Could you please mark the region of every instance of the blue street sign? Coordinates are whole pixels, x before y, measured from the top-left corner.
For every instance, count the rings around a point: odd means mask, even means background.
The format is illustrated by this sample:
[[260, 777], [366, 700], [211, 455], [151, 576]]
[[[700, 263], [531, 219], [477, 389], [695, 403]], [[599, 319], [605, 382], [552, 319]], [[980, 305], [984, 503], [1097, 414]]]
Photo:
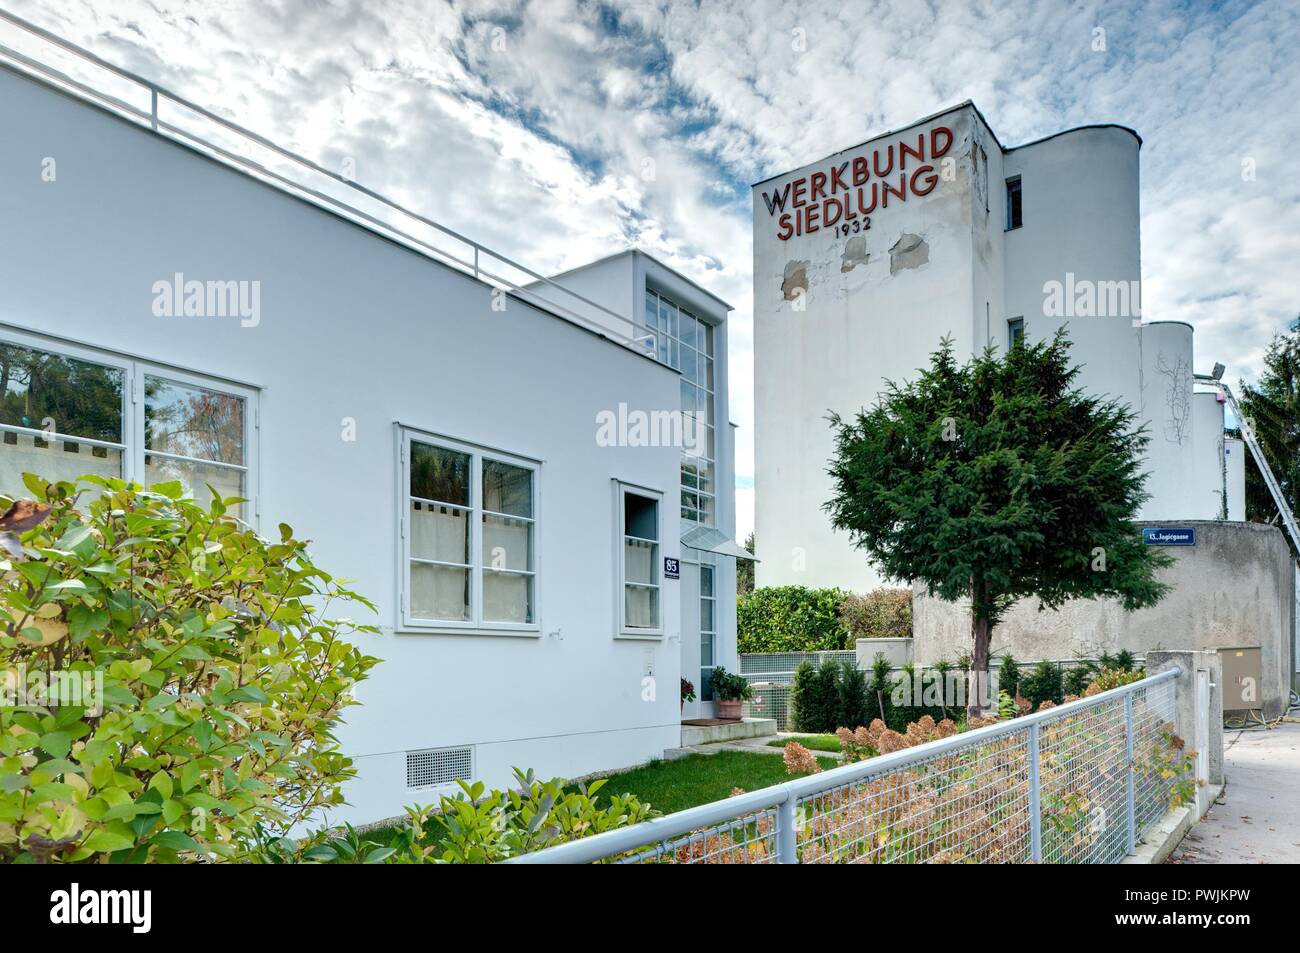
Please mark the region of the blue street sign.
[[1196, 546], [1196, 532], [1194, 527], [1142, 527], [1143, 542], [1149, 545], [1172, 546]]

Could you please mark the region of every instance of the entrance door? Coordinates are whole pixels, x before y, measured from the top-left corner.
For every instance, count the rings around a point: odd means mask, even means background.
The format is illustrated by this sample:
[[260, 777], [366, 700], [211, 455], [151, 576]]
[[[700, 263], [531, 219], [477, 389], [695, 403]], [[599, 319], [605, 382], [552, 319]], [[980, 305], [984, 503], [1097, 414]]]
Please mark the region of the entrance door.
[[716, 712], [709, 681], [715, 661], [717, 624], [716, 571], [712, 565], [682, 562], [681, 567], [681, 672], [695, 687], [696, 701], [685, 706], [683, 713], [684, 718], [712, 718]]

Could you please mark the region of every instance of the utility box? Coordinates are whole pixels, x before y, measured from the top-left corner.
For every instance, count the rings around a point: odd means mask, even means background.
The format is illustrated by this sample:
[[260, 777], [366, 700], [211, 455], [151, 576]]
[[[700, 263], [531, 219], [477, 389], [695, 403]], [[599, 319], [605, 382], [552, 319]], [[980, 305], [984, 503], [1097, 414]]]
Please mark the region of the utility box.
[[1262, 710], [1262, 656], [1260, 647], [1241, 647], [1237, 648], [1223, 648], [1219, 650], [1222, 663], [1222, 695], [1224, 711]]

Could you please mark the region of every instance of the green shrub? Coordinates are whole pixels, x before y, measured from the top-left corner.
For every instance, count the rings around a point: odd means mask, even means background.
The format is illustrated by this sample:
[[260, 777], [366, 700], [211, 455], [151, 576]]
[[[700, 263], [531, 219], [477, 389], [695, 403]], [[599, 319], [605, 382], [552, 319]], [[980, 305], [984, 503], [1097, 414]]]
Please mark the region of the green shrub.
[[912, 593], [909, 589], [881, 588], [864, 594], [847, 594], [841, 602], [839, 609], [839, 619], [851, 639], [891, 637], [912, 637]]
[[748, 700], [752, 698], [753, 691], [748, 679], [741, 675], [728, 672], [723, 666], [717, 666], [711, 671], [710, 682], [715, 699], [722, 701]]
[[1065, 694], [1069, 695], [1082, 696], [1095, 677], [1098, 670], [1093, 663], [1084, 661], [1071, 667], [1064, 672], [1063, 685]]
[[1035, 711], [1043, 701], [1049, 700], [1056, 704], [1061, 704], [1064, 699], [1064, 689], [1061, 668], [1053, 662], [1044, 660], [1039, 662], [1027, 676], [1023, 676], [1020, 682], [1020, 694], [1031, 703]]
[[1122, 650], [1113, 656], [1108, 653], [1104, 653], [1099, 657], [1098, 671], [1116, 670], [1128, 672], [1133, 671], [1136, 660], [1134, 654], [1128, 650]]
[[891, 664], [883, 653], [877, 653], [873, 659], [871, 675], [867, 687], [870, 712], [865, 724], [868, 724], [877, 717], [888, 724], [894, 684]]
[[1013, 700], [1017, 697], [1020, 684], [1022, 680], [1022, 675], [1018, 663], [1008, 651], [1001, 656], [998, 682], [1000, 690], [1005, 690]]
[[795, 731], [817, 733], [834, 731], [840, 717], [839, 666], [826, 658], [819, 667], [814, 668], [806, 659], [796, 670], [788, 703], [791, 724]]
[[803, 652], [852, 649], [852, 640], [839, 618], [839, 608], [847, 593], [838, 589], [812, 589], [801, 586], [760, 587], [744, 597], [737, 597], [737, 640], [739, 653]]
[[804, 659], [797, 667], [794, 673], [787, 701], [787, 722], [792, 731], [809, 731], [813, 730], [803, 727], [805, 723], [811, 720], [815, 692], [816, 670], [810, 660]]
[[[50, 484], [25, 474], [34, 501], [18, 501], [0, 522], [9, 558], [0, 560], [0, 668], [47, 678], [58, 673], [91, 678], [91, 696], [47, 696], [41, 704], [0, 708], [0, 862], [175, 861], [185, 859], [237, 860], [245, 847], [342, 801], [340, 785], [356, 774], [333, 737], [343, 711], [355, 703], [351, 691], [377, 661], [348, 643], [348, 635], [376, 630], [332, 616], [333, 603], [370, 604], [312, 563], [306, 545], [281, 524], [278, 542], [268, 542], [226, 515], [226, 504], [216, 499], [207, 510], [183, 498], [179, 482], [157, 484], [150, 492], [119, 480], [83, 478], [89, 489], [65, 482]], [[102, 693], [93, 690], [95, 676], [102, 676]]]
[[372, 864], [488, 864], [647, 820], [658, 814], [631, 794], [611, 796], [606, 803], [597, 802], [596, 795], [606, 784], [605, 779], [572, 786], [562, 778], [541, 783], [532, 773], [515, 770], [516, 786], [509, 791], [487, 791], [483, 784], [458, 782], [462, 794], [441, 797], [438, 814], [427, 807], [408, 807], [408, 824], [383, 836], [361, 835], [348, 826], [342, 836], [323, 830], [302, 841], [263, 836], [250, 860], [261, 863]]
[[846, 727], [852, 730], [860, 726], [866, 726], [870, 722], [866, 681], [865, 675], [853, 662], [846, 660], [841, 663], [837, 685], [838, 707], [837, 727]]

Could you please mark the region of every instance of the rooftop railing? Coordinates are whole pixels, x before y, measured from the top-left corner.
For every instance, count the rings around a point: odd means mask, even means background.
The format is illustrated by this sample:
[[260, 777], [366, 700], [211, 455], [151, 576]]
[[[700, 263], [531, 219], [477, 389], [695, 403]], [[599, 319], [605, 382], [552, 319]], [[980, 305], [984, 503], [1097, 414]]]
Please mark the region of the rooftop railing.
[[620, 314], [337, 172], [327, 168], [174, 93], [6, 11], [0, 9], [0, 66], [75, 96], [379, 234], [406, 247], [626, 347], [654, 358], [655, 338], [629, 316]]

